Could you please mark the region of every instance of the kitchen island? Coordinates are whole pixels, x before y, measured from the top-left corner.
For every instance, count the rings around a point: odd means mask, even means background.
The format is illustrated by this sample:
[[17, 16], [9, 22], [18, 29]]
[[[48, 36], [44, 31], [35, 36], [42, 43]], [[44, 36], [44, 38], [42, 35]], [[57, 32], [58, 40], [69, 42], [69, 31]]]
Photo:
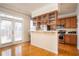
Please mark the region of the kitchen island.
[[57, 31], [33, 31], [29, 32], [31, 33], [31, 44], [38, 47], [49, 51], [57, 54], [58, 52], [58, 36], [57, 38], [58, 34], [57, 36]]

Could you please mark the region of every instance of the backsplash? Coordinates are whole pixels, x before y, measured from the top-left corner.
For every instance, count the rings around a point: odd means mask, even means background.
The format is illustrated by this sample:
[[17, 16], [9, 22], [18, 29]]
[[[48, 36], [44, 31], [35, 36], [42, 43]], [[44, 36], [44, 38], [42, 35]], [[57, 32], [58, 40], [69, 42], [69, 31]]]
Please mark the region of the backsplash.
[[64, 29], [57, 29], [58, 32], [62, 30], [63, 31], [65, 31], [65, 34], [76, 34], [77, 30], [78, 29], [68, 29], [62, 28]]

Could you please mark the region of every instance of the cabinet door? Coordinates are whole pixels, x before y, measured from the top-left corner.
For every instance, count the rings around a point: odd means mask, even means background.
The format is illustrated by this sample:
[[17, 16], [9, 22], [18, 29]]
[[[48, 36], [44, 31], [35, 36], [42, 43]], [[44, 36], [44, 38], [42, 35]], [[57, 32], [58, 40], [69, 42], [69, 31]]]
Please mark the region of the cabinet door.
[[77, 35], [70, 35], [70, 44], [72, 44], [76, 45], [77, 43]]
[[71, 22], [70, 18], [66, 18], [66, 21], [65, 28], [70, 28], [70, 22]]
[[70, 43], [70, 39], [69, 35], [64, 35], [64, 39], [65, 43], [69, 43], [68, 44]]
[[62, 19], [61, 20], [61, 25], [65, 25], [65, 18], [64, 18]]
[[52, 30], [56, 30], [56, 24], [52, 24], [51, 26], [50, 24], [50, 29]]
[[76, 17], [72, 17], [71, 20], [71, 28], [76, 28], [77, 26], [77, 21]]
[[60, 23], [61, 19], [57, 19], [56, 24], [56, 25], [60, 25]]

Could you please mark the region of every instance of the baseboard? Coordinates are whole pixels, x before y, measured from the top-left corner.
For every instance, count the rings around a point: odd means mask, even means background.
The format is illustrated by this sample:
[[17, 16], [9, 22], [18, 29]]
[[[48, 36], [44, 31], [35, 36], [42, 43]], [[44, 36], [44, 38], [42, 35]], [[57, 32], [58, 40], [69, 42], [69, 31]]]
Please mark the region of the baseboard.
[[13, 43], [9, 43], [1, 45], [0, 44], [0, 48], [1, 48], [13, 45], [20, 44], [21, 43], [28, 42], [30, 41], [17, 41]]

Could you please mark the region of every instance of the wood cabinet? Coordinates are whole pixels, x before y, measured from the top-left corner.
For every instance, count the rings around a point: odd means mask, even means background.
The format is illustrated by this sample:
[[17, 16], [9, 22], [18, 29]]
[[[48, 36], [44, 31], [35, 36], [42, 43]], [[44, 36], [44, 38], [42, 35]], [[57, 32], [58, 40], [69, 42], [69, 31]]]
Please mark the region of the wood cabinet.
[[64, 35], [64, 42], [68, 44], [70, 43], [70, 39], [69, 35]]
[[60, 25], [64, 25], [65, 27], [65, 21], [66, 23], [65, 19], [61, 19], [60, 24]]
[[70, 21], [71, 20], [70, 24], [71, 23], [70, 27], [73, 28], [77, 28], [77, 18], [75, 17], [71, 17]]
[[64, 28], [77, 28], [77, 17], [75, 16], [70, 16], [72, 17], [68, 17], [57, 19], [56, 24], [57, 25], [64, 25]]
[[76, 45], [77, 41], [77, 35], [70, 35], [70, 44], [72, 44]]
[[61, 23], [60, 24], [61, 20], [62, 19], [57, 19], [56, 21], [56, 25], [60, 25]]
[[71, 25], [70, 21], [71, 22], [70, 18], [66, 18], [65, 21], [66, 19], [65, 24], [65, 28], [71, 28], [70, 25]]
[[77, 35], [64, 35], [64, 40], [66, 44], [71, 44], [76, 45], [77, 43]]
[[34, 17], [33, 18], [33, 22], [36, 23], [36, 30], [41, 30], [41, 25], [46, 25], [48, 29], [49, 28], [51, 30], [56, 30], [56, 20], [58, 17], [57, 18], [58, 14], [58, 11], [56, 9], [55, 11], [44, 14]]

